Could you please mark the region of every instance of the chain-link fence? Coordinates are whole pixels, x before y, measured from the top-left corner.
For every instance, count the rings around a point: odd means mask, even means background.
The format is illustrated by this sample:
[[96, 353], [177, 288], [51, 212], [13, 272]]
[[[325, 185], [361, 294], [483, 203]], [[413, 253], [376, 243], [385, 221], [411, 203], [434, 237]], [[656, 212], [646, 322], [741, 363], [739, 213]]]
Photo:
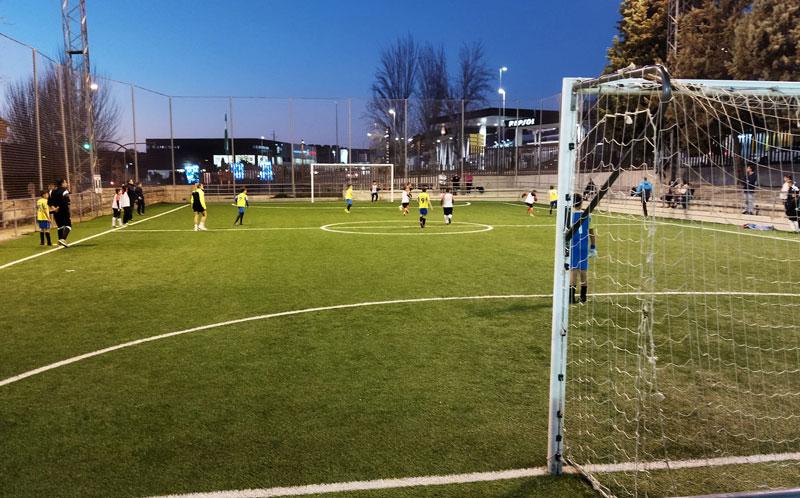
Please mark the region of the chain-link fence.
[[0, 36], [0, 177], [0, 219], [4, 228], [22, 221], [18, 204], [32, 203], [37, 196], [63, 178], [69, 182], [72, 192], [87, 202], [86, 215], [107, 211], [100, 192], [131, 180], [143, 183], [145, 189], [157, 185], [187, 185], [197, 182], [218, 186], [217, 190], [231, 192], [243, 185], [267, 187], [259, 190], [283, 197], [303, 197], [309, 195], [311, 163], [394, 164], [396, 186], [411, 182], [467, 187], [475, 176], [504, 176], [555, 173], [558, 129], [558, 98], [535, 100], [510, 99], [493, 103], [452, 100], [341, 98], [269, 98], [257, 96], [172, 96], [96, 74], [92, 76], [91, 107], [92, 134], [88, 132], [88, 108], [80, 80], [66, 61], [51, 60], [33, 48], [8, 37]]

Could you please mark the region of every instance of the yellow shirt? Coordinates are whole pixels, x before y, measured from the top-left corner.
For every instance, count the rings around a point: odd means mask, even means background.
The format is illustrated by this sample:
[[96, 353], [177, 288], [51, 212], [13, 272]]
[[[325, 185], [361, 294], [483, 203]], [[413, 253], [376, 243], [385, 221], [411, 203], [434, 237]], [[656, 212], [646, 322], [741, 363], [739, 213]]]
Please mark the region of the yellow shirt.
[[246, 194], [245, 193], [241, 193], [236, 196], [236, 206], [239, 207], [246, 207], [248, 202], [248, 198]]
[[36, 215], [36, 221], [45, 221], [49, 220], [49, 208], [47, 203], [47, 199], [39, 198], [36, 203], [37, 208]]
[[353, 189], [352, 187], [348, 187], [345, 194], [345, 199], [353, 199]]
[[553, 189], [549, 190], [549, 198], [550, 202], [557, 201], [558, 197], [558, 194], [556, 189]]
[[429, 208], [430, 206], [430, 197], [428, 193], [426, 192], [421, 192], [418, 197], [419, 207], [420, 208]]

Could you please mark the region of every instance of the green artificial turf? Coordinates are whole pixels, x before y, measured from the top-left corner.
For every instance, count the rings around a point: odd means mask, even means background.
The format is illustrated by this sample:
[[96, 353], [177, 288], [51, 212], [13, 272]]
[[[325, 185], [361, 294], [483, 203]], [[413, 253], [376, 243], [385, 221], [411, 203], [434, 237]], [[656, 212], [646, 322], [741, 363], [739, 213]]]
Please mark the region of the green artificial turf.
[[[418, 228], [415, 209], [405, 219], [395, 205], [358, 203], [348, 215], [339, 203], [253, 204], [242, 227], [231, 227], [236, 209], [223, 203], [209, 205], [208, 232], [193, 232], [191, 212], [174, 204], [150, 207], [148, 216], [162, 215], [1, 270], [3, 289], [3, 330], [0, 339], [0, 380], [67, 358], [125, 342], [224, 321], [316, 307], [424, 298], [490, 296], [494, 298], [383, 304], [274, 317], [211, 328], [110, 352], [0, 387], [0, 496], [133, 496], [296, 485], [538, 467], [545, 464], [550, 343], [554, 215], [526, 216], [524, 205], [459, 201], [453, 226], [443, 226], [440, 209], [434, 209], [424, 230]], [[693, 248], [684, 265], [662, 264], [656, 289], [772, 291], [781, 280], [797, 281], [794, 269], [763, 271], [779, 257], [792, 258], [794, 242], [739, 236], [731, 226], [712, 237], [684, 222], [663, 226], [658, 251]], [[654, 327], [663, 348], [672, 347], [666, 368], [676, 392], [698, 396], [682, 387], [698, 379], [677, 366], [696, 359], [694, 349], [681, 347], [680, 329], [707, 337], [710, 327], [698, 323], [729, 309], [753, 316], [718, 339], [711, 382], [737, 375], [724, 364], [752, 330], [781, 330], [779, 311], [795, 308], [799, 300], [782, 301], [784, 307], [764, 308], [765, 299], [658, 297], [674, 310], [690, 310], [692, 316], [669, 312], [670, 326], [659, 320]], [[592, 292], [624, 292], [641, 275], [636, 263], [646, 228], [635, 218], [594, 217], [601, 254], [593, 269]], [[620, 305], [637, 302], [634, 295], [593, 297], [589, 306], [573, 308], [583, 349], [573, 352], [577, 360], [608, 352], [610, 343], [636, 350], [637, 338], [620, 336], [640, 315]], [[575, 476], [341, 494], [347, 496], [591, 496], [593, 491]], [[0, 265], [41, 252], [36, 234], [0, 244]], [[592, 385], [586, 379], [606, 377], [576, 364], [575, 392], [606, 398], [619, 394], [606, 384]], [[76, 225], [71, 242], [109, 230], [108, 217]], [[595, 425], [574, 421], [588, 433], [630, 429], [610, 418], [596, 417]], [[758, 389], [796, 390], [796, 381], [779, 374], [765, 377]], [[768, 357], [745, 347], [744, 353], [778, 366], [792, 363], [786, 346]], [[576, 409], [595, 417], [601, 404], [571, 397]], [[712, 393], [721, 405], [736, 404], [729, 389]], [[797, 413], [796, 397], [783, 400], [782, 410]], [[696, 457], [687, 441], [680, 440], [676, 452]], [[730, 423], [736, 417], [724, 412], [709, 425]], [[631, 357], [621, 354], [622, 375], [631, 370]], [[777, 436], [793, 438], [797, 431], [787, 424]], [[603, 452], [609, 438], [587, 439]], [[727, 436], [724, 447], [733, 454], [738, 439]], [[724, 266], [711, 253], [728, 247]], [[686, 404], [670, 395], [671, 408], [682, 411]], [[760, 269], [747, 266], [754, 256], [763, 263]], [[795, 329], [780, 339], [798, 341]], [[764, 452], [766, 444], [743, 447]]]

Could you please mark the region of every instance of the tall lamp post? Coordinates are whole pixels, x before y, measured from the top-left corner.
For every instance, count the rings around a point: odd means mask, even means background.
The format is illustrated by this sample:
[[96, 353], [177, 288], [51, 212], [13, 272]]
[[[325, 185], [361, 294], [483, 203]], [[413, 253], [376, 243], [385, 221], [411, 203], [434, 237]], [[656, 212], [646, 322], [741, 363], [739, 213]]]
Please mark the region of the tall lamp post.
[[502, 121], [504, 117], [505, 109], [505, 91], [503, 87], [502, 81], [504, 72], [508, 71], [508, 68], [506, 66], [502, 66], [499, 70], [499, 79], [498, 92], [502, 97], [503, 103], [502, 107], [502, 111], [499, 117], [498, 122], [498, 142], [500, 142], [500, 135], [499, 130], [502, 125]]
[[[389, 139], [396, 138], [397, 134], [396, 127], [396, 112], [394, 108], [389, 108], [388, 112], [392, 117], [392, 130]], [[396, 151], [397, 147], [395, 145], [394, 148], [391, 159], [393, 163], [396, 163]]]

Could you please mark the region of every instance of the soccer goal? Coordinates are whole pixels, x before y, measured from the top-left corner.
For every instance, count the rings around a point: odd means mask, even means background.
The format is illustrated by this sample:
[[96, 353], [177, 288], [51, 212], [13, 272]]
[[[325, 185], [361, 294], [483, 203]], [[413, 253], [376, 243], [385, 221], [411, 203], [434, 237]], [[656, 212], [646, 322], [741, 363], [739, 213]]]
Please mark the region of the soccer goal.
[[577, 469], [605, 496], [674, 496], [800, 488], [800, 234], [793, 233], [796, 195], [783, 176], [800, 174], [800, 82], [672, 80], [665, 68], [654, 66], [591, 79], [565, 78], [562, 91], [558, 189], [559, 195], [554, 272], [548, 455], [549, 471], [559, 474], [565, 464]]
[[378, 191], [378, 195], [382, 196], [388, 189], [390, 201], [394, 202], [394, 164], [348, 164], [326, 163], [315, 163], [310, 166], [311, 186], [311, 202], [320, 197], [340, 197], [344, 188], [348, 183], [353, 186], [354, 191], [362, 195], [369, 195], [373, 187], [373, 181]]

